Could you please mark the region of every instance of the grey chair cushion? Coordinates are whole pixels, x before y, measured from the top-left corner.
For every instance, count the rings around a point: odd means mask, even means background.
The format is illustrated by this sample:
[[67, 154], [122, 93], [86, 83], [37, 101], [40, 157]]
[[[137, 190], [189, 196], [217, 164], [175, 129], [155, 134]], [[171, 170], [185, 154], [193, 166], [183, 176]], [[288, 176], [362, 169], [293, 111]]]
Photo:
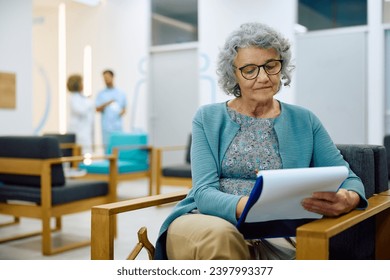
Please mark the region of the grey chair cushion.
[[188, 140], [187, 148], [186, 153], [186, 157], [185, 159], [186, 163], [190, 164], [191, 160], [191, 150], [192, 138], [192, 134], [190, 134]]
[[384, 146], [376, 145], [370, 145], [372, 148], [374, 152], [375, 168], [375, 193], [380, 193], [389, 189], [388, 180], [389, 175], [388, 172], [388, 164], [386, 148]]
[[[64, 186], [60, 188], [52, 188], [52, 205], [56, 205], [84, 199], [89, 198], [106, 195], [108, 192], [108, 183], [103, 181], [83, 180], [76, 179], [78, 180], [68, 180]], [[0, 201], [4, 202], [8, 200], [14, 200], [32, 202], [37, 204], [41, 204], [41, 192], [39, 188], [33, 188], [21, 185], [10, 185], [4, 184], [0, 186]]]
[[[390, 135], [386, 135], [384, 138], [384, 146], [386, 150], [386, 154], [387, 162], [390, 163]], [[390, 180], [390, 165], [388, 165], [388, 174]]]
[[[388, 183], [387, 157], [385, 148], [383, 146], [371, 145], [339, 145], [337, 146], [344, 158], [350, 165], [355, 174], [361, 178], [364, 185], [367, 199], [374, 194], [388, 189]], [[354, 226], [340, 234], [335, 236], [330, 239], [330, 259], [345, 260], [352, 260], [375, 259], [375, 218], [371, 218]]]
[[375, 192], [375, 177], [372, 175], [375, 174], [375, 167], [374, 154], [373, 150], [369, 147], [362, 146], [358, 145], [340, 145], [340, 144], [336, 146], [340, 151], [344, 158], [349, 164], [352, 170], [362, 181], [364, 185], [367, 198], [371, 197]]
[[163, 168], [162, 171], [163, 176], [172, 177], [191, 178], [191, 165], [189, 164], [181, 164], [177, 165], [173, 165], [168, 167]]
[[362, 180], [366, 190], [366, 197], [369, 198], [375, 193], [379, 193], [388, 190], [388, 175], [387, 158], [386, 147], [379, 145], [353, 145], [339, 144], [337, 146], [341, 152], [345, 160], [349, 163], [351, 168]]
[[[61, 157], [61, 153], [58, 140], [52, 137], [32, 136], [2, 136], [0, 139], [0, 157], [26, 158], [33, 159], [44, 159]], [[40, 187], [40, 176], [0, 174], [0, 182], [7, 184], [23, 185], [33, 187]], [[62, 166], [62, 164], [52, 165], [52, 175], [51, 173], [52, 186], [61, 186], [65, 184], [65, 179]]]
[[[42, 136], [47, 136], [56, 138], [61, 144], [64, 143], [76, 143], [76, 134], [72, 133], [61, 134], [57, 133], [46, 133]], [[63, 156], [72, 156], [73, 154], [72, 149], [61, 149], [62, 155]]]

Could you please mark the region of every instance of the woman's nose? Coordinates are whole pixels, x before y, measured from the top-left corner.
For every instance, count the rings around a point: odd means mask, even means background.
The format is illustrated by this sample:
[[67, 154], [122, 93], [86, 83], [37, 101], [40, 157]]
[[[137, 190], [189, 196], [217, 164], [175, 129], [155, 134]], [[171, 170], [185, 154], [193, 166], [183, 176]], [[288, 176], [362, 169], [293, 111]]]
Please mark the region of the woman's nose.
[[262, 66], [259, 70], [259, 73], [256, 79], [256, 80], [262, 82], [260, 81], [264, 81], [268, 80], [268, 75]]

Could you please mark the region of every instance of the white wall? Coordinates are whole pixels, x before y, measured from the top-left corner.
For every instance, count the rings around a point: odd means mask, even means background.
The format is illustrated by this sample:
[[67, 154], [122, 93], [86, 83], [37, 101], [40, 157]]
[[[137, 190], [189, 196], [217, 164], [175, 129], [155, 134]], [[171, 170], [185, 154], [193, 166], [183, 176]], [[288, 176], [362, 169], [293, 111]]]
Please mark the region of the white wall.
[[[229, 33], [236, 29], [243, 23], [253, 21], [263, 22], [277, 29], [294, 43], [294, 28], [297, 6], [296, 1], [286, 0], [271, 1], [267, 0], [215, 0], [211, 1], [207, 0], [198, 0], [199, 30], [199, 37], [200, 73], [203, 77], [200, 81], [200, 104], [212, 103], [214, 101], [222, 101], [230, 98], [220, 90], [217, 84], [216, 67], [216, 61], [219, 49], [224, 43], [225, 39]], [[290, 88], [283, 88], [278, 94], [278, 99], [288, 102], [294, 102], [294, 80]], [[213, 83], [216, 88], [214, 93], [212, 89]]]
[[296, 103], [309, 109], [317, 115], [331, 136], [334, 142], [338, 144], [361, 144], [367, 142], [367, 78], [367, 61], [366, 57], [367, 51], [367, 34], [363, 28], [348, 28], [309, 33], [297, 37], [296, 99]]
[[368, 22], [367, 61], [367, 102], [368, 120], [367, 143], [372, 144], [383, 144], [385, 131], [385, 68], [384, 64], [385, 58], [385, 36], [382, 21], [382, 1], [372, 0], [367, 0], [368, 10]]
[[0, 135], [7, 135], [11, 134], [16, 135], [28, 134], [32, 133], [32, 79], [31, 75], [32, 63], [32, 45], [31, 41], [32, 35], [31, 29], [32, 15], [32, 5], [30, 1], [20, 0], [15, 0], [11, 1], [5, 0], [0, 0], [0, 71], [16, 73], [16, 109], [0, 109]]
[[[109, 67], [115, 74], [115, 85], [126, 93], [128, 98], [128, 112], [124, 117], [124, 128], [127, 132], [134, 128], [141, 130], [147, 130], [147, 117], [146, 79], [149, 39], [149, 22], [150, 14], [149, 1], [127, 0], [109, 0], [96, 7], [89, 7], [69, 1], [65, 1], [67, 18], [66, 32], [67, 40], [67, 76], [74, 73], [83, 74], [83, 50], [86, 45], [90, 45], [92, 49], [92, 98], [95, 99], [98, 91], [105, 87], [101, 72]], [[58, 131], [58, 91], [57, 18], [58, 14], [57, 7], [53, 5], [52, 9], [38, 9], [34, 11], [34, 16], [41, 21], [34, 25], [34, 57], [37, 64], [44, 68], [48, 75], [52, 92], [50, 111], [40, 132], [51, 131]], [[43, 119], [44, 107], [46, 99], [46, 89], [41, 76], [36, 66], [34, 76], [38, 82], [34, 88], [34, 99], [43, 101], [35, 105], [35, 114], [34, 125], [38, 126], [39, 122]], [[101, 144], [100, 121], [100, 114], [96, 113], [95, 122], [95, 143]]]

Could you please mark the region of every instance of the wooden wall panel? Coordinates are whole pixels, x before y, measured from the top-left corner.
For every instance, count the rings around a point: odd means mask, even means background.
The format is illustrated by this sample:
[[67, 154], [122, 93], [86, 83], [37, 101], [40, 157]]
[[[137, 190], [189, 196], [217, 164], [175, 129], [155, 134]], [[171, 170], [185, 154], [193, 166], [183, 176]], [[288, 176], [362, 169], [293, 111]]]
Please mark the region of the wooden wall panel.
[[16, 74], [14, 73], [10, 73], [0, 72], [0, 109], [4, 108], [7, 109], [15, 109], [16, 107]]

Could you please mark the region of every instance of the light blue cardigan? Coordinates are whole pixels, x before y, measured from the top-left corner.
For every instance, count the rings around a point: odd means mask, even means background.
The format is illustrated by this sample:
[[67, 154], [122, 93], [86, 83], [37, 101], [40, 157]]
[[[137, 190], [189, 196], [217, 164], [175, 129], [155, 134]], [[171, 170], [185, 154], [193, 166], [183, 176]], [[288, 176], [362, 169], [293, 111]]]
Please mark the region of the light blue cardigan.
[[[219, 190], [219, 180], [221, 172], [221, 164], [226, 151], [240, 128], [238, 124], [231, 120], [228, 114], [225, 102], [201, 106], [193, 118], [192, 131], [191, 162], [193, 186], [185, 199], [178, 203], [162, 225], [156, 247], [155, 259], [166, 259], [165, 246], [165, 234], [171, 222], [178, 217], [197, 208], [201, 213], [221, 217], [235, 225], [237, 221], [236, 216], [236, 206], [241, 196], [224, 193]], [[320, 167], [345, 165], [349, 168], [348, 164], [343, 158], [318, 118], [310, 111], [301, 107], [280, 102], [281, 108], [281, 114], [275, 119], [274, 128], [278, 139], [280, 156], [282, 160], [283, 168]], [[361, 198], [360, 208], [364, 208], [368, 205], [365, 196], [364, 187], [360, 179], [349, 169], [349, 177], [344, 181], [342, 188], [357, 192]]]

